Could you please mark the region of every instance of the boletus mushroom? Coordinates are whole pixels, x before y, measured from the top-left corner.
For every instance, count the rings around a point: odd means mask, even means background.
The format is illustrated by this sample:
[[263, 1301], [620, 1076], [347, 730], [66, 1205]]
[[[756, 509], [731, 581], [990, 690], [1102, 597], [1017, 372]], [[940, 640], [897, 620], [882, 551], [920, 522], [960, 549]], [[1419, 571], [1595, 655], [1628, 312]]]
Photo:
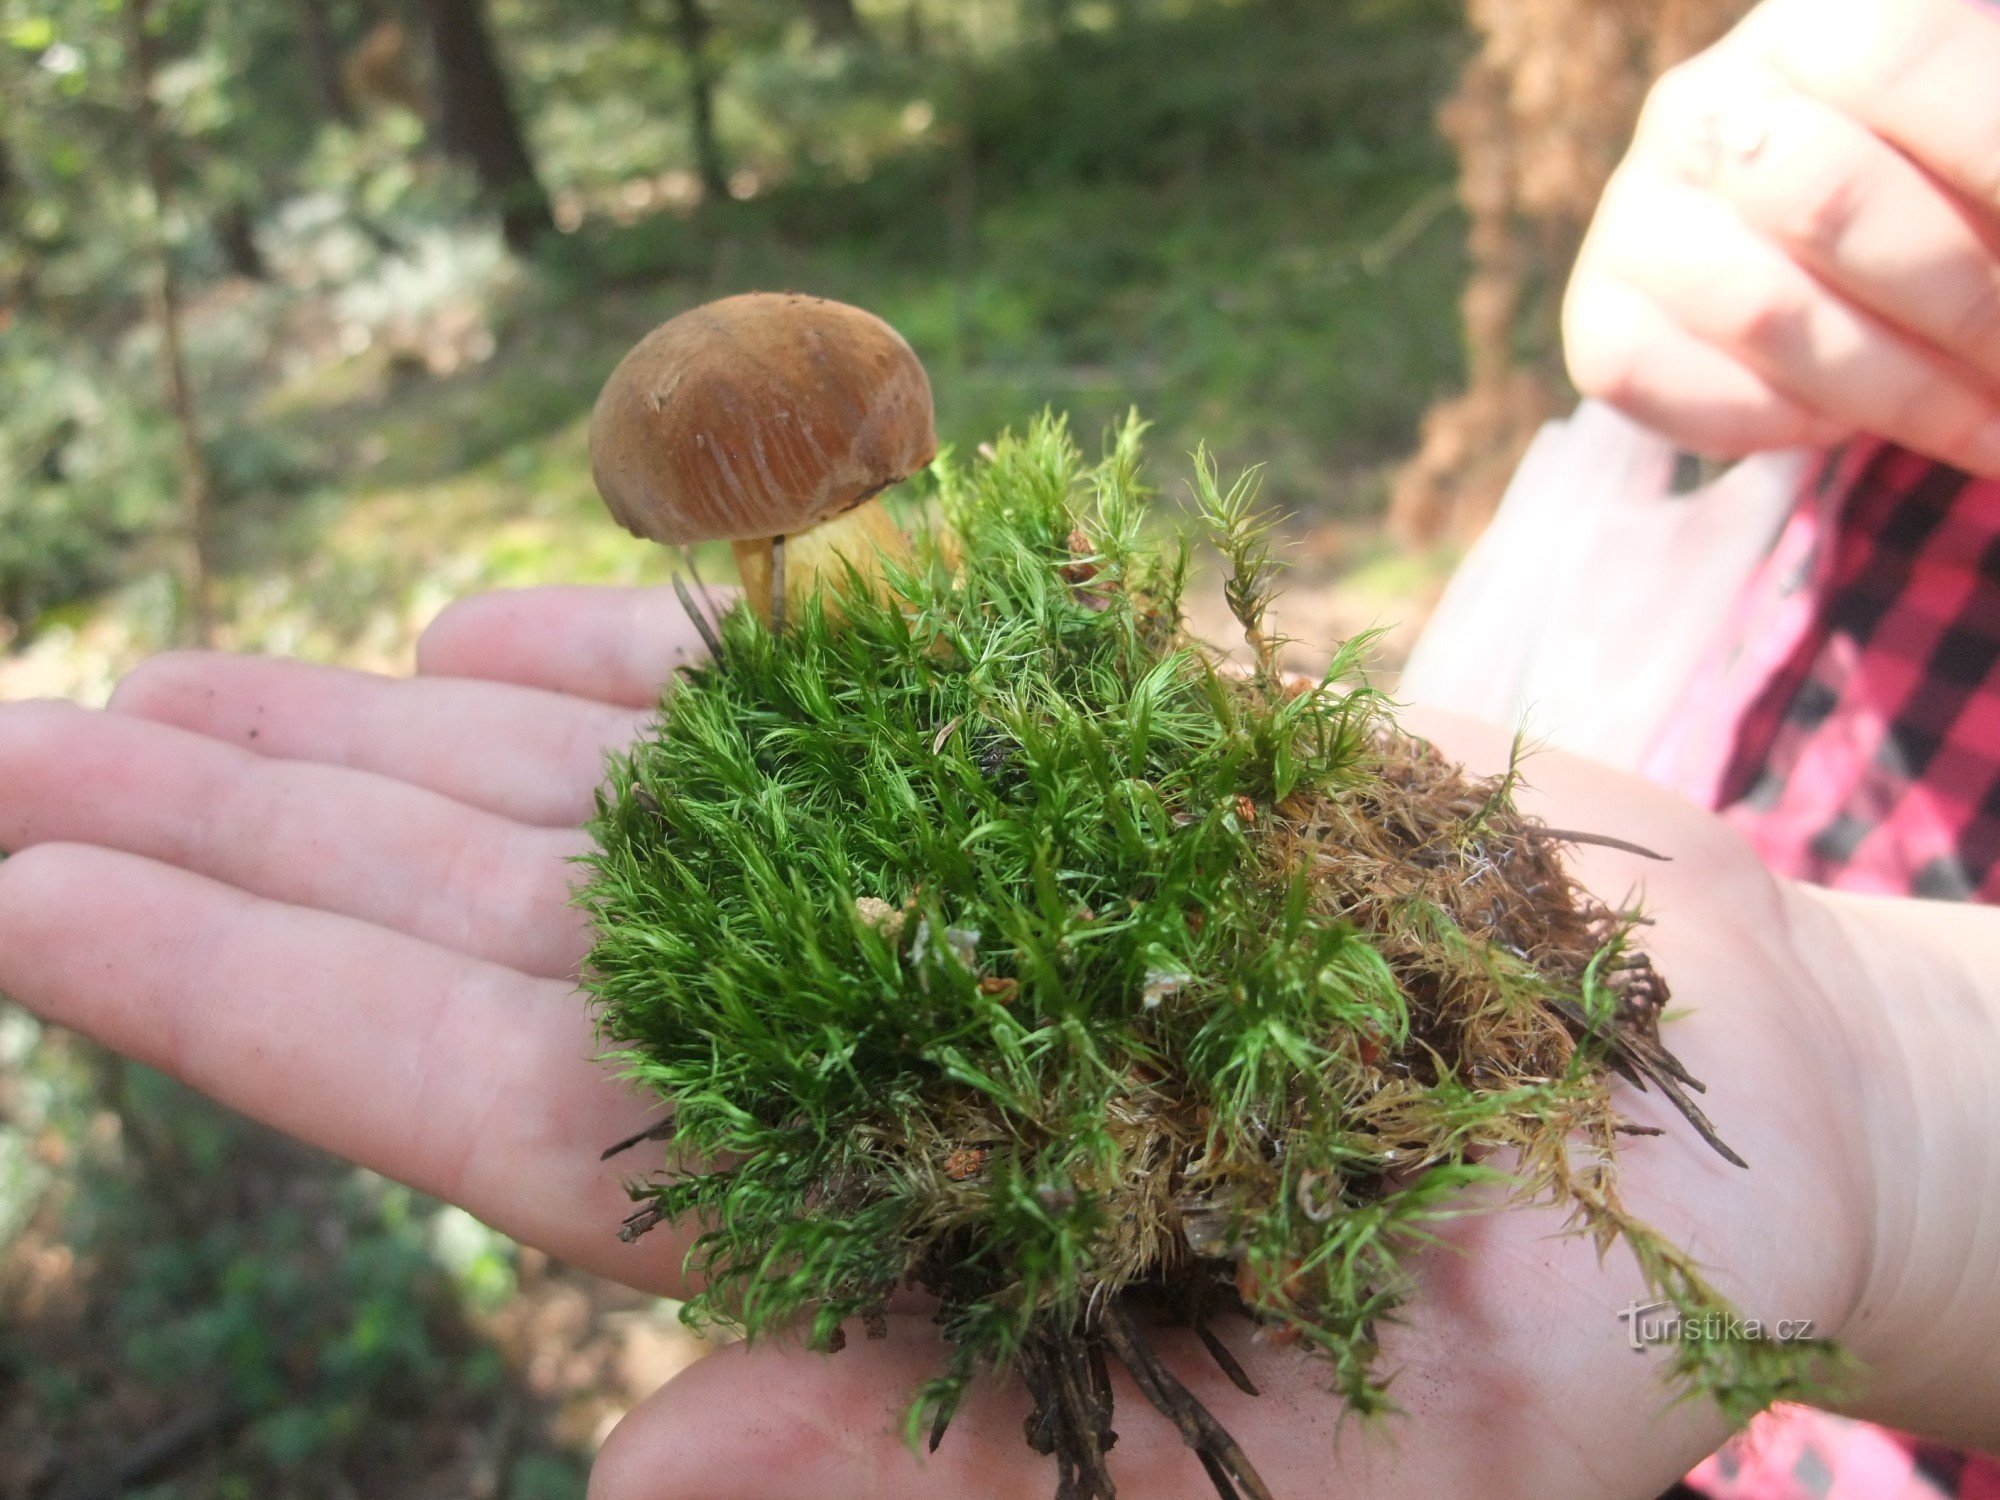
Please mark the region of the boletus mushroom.
[[809, 590], [815, 577], [844, 561], [866, 575], [879, 574], [882, 558], [906, 553], [907, 542], [876, 496], [931, 462], [937, 449], [929, 378], [908, 343], [883, 320], [859, 308], [805, 295], [754, 293], [725, 298], [679, 314], [642, 339], [612, 372], [593, 409], [588, 441], [594, 482], [614, 517], [634, 534], [670, 545], [729, 539], [751, 604], [768, 623], [782, 629], [786, 601]]

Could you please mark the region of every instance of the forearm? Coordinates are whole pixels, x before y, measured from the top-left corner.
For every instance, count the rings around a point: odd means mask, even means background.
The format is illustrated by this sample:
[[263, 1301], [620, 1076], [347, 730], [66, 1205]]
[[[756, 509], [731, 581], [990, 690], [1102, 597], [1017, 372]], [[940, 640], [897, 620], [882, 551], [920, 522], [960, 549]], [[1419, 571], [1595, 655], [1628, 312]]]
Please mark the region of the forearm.
[[1851, 1403], [1856, 1415], [1974, 1447], [2000, 1448], [2000, 911], [1976, 906], [1810, 892], [1804, 898], [1829, 919], [1820, 978], [1835, 1002], [1854, 1007], [1853, 1035], [1869, 1040], [1855, 1070], [1877, 1188], [1872, 1270], [1846, 1338], [1866, 1366]]

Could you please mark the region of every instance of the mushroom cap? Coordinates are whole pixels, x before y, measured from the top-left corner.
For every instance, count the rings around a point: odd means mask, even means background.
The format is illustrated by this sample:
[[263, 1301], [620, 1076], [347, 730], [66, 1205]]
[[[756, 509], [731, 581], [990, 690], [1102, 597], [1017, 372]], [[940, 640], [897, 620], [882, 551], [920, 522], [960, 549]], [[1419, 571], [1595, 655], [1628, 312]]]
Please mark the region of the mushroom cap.
[[887, 323], [860, 308], [804, 295], [755, 293], [724, 298], [683, 313], [649, 333], [613, 370], [593, 409], [588, 436], [593, 478], [612, 515], [634, 534], [668, 544], [794, 535], [862, 502], [928, 464], [937, 452], [932, 395], [926, 372], [910, 347]]

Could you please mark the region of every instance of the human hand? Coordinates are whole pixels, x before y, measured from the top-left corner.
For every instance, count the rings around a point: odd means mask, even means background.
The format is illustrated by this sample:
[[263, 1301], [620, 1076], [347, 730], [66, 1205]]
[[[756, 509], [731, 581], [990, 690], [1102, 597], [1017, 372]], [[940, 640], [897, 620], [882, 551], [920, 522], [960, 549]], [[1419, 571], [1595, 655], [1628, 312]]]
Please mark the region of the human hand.
[[[1980, 1422], [1992, 1395], [1937, 1398], [1986, 1356], [1973, 1326], [1927, 1345], [1911, 1333], [1983, 1278], [1966, 1270], [1962, 1248], [1982, 1238], [1936, 1201], [1962, 1192], [1982, 1143], [1955, 1138], [1927, 1189], [1898, 1145], [1923, 1139], [1901, 1057], [1879, 1026], [1889, 990], [1912, 1017], [1925, 1016], [1926, 978], [1904, 945], [1864, 946], [1819, 899], [1774, 880], [1720, 822], [1650, 785], [1553, 753], [1530, 761], [1524, 804], [1556, 826], [1605, 831], [1671, 855], [1669, 865], [1588, 847], [1575, 860], [1588, 885], [1612, 894], [1642, 886], [1651, 919], [1642, 940], [1676, 990], [1669, 1044], [1709, 1087], [1705, 1106], [1753, 1170], [1728, 1167], [1659, 1099], [1623, 1094], [1630, 1119], [1665, 1133], [1626, 1144], [1620, 1164], [1628, 1206], [1700, 1259], [1748, 1317], [1811, 1321], [1816, 1335], [1844, 1340], [1866, 1369], [1860, 1395], [1911, 1424]], [[1632, 1351], [1622, 1311], [1649, 1298], [1621, 1247], [1603, 1261], [1549, 1209], [1518, 1209], [1456, 1221], [1418, 1261], [1418, 1289], [1382, 1342], [1402, 1415], [1374, 1425], [1343, 1421], [1316, 1362], [1240, 1329], [1225, 1335], [1262, 1394], [1241, 1395], [1185, 1331], [1154, 1335], [1182, 1379], [1237, 1438], [1275, 1495], [1652, 1497], [1715, 1448], [1724, 1428], [1698, 1401], [1670, 1409], [1658, 1359]], [[837, 1357], [772, 1347], [732, 1348], [688, 1371], [630, 1417], [601, 1454], [592, 1500], [898, 1499], [953, 1495], [1047, 1500], [1054, 1475], [1021, 1441], [1026, 1396], [1009, 1383], [978, 1386], [933, 1457], [913, 1459], [898, 1435], [909, 1392], [942, 1364], [942, 1349], [920, 1315], [894, 1318], [887, 1340], [851, 1339]], [[1175, 1433], [1114, 1370], [1120, 1440], [1110, 1459], [1121, 1494], [1208, 1500], [1215, 1492]], [[1411, 712], [1404, 722], [1477, 771], [1506, 766], [1510, 737], [1471, 722]]]
[[420, 643], [421, 677], [402, 681], [299, 662], [181, 652], [147, 661], [121, 683], [104, 713], [57, 701], [0, 705], [0, 893], [0, 992], [285, 1131], [447, 1200], [559, 1258], [652, 1292], [679, 1289], [679, 1249], [665, 1232], [628, 1247], [614, 1233], [628, 1209], [621, 1175], [659, 1164], [644, 1152], [601, 1166], [598, 1151], [644, 1127], [660, 1110], [609, 1081], [573, 980], [589, 941], [584, 917], [568, 903], [606, 750], [632, 738], [673, 667], [699, 649], [693, 629], [666, 591], [553, 589], [469, 600], [445, 612]]
[[1633, 145], [1604, 195], [1569, 287], [1563, 319], [1568, 366], [1578, 386], [1695, 450], [1722, 457], [1874, 434], [1982, 476], [2000, 476], [2000, 87], [2000, 5], [1988, 0], [1764, 0], [1729, 37], [1663, 77], [1650, 95]]
[[[213, 656], [168, 656], [133, 674], [104, 714], [48, 703], [0, 708], [0, 847], [19, 852], [0, 865], [0, 986], [45, 1015], [178, 1075], [242, 1110], [429, 1191], [562, 1258], [650, 1291], [677, 1291], [680, 1241], [667, 1228], [626, 1247], [612, 1233], [626, 1209], [618, 1178], [659, 1161], [599, 1165], [596, 1150], [641, 1128], [653, 1114], [591, 1062], [591, 1030], [570, 980], [588, 941], [567, 889], [604, 751], [627, 741], [692, 635], [664, 592], [545, 590], [466, 602], [435, 625], [419, 655], [428, 677], [401, 683], [316, 667]], [[1564, 826], [1603, 829], [1673, 854], [1671, 866], [1590, 849], [1585, 874], [1607, 891], [1646, 877], [1651, 948], [1693, 1016], [1673, 1024], [1671, 1044], [1710, 1086], [1711, 1113], [1754, 1170], [1729, 1168], [1650, 1097], [1624, 1100], [1632, 1118], [1667, 1130], [1624, 1153], [1630, 1206], [1703, 1260], [1751, 1316], [1810, 1319], [1894, 1376], [1916, 1257], [1901, 1231], [1920, 1214], [1883, 1173], [1880, 1139], [1903, 1132], [1908, 1082], [1874, 1025], [1844, 921], [1770, 880], [1726, 830], [1668, 797], [1586, 764], [1548, 755], [1531, 764], [1541, 812]], [[1265, 1394], [1244, 1398], [1169, 1330], [1161, 1346], [1283, 1496], [1345, 1484], [1388, 1495], [1653, 1493], [1715, 1444], [1720, 1427], [1696, 1405], [1668, 1412], [1657, 1359], [1634, 1356], [1617, 1312], [1644, 1294], [1620, 1251], [1603, 1266], [1548, 1213], [1528, 1210], [1465, 1219], [1422, 1264], [1423, 1287], [1385, 1350], [1406, 1418], [1342, 1426], [1319, 1369], [1299, 1353], [1228, 1334]], [[597, 1499], [1049, 1494], [1053, 1476], [1021, 1441], [1024, 1393], [1000, 1381], [978, 1389], [936, 1455], [916, 1460], [898, 1436], [904, 1402], [942, 1355], [921, 1307], [894, 1316], [889, 1337], [824, 1357], [775, 1341], [718, 1352], [639, 1409], [606, 1445], [592, 1483]], [[1202, 1497], [1208, 1484], [1173, 1432], [1126, 1385], [1112, 1470], [1133, 1495]], [[1490, 769], [1505, 758], [1503, 737], [1470, 726], [1427, 725], [1449, 752]]]

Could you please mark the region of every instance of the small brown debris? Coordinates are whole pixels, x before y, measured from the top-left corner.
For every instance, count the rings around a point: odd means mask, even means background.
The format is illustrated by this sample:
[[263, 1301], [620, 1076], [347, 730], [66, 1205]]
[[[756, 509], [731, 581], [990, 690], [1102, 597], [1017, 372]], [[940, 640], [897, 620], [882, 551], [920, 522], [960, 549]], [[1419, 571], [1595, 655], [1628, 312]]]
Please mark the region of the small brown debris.
[[1004, 1004], [1010, 1002], [1018, 992], [1018, 980], [1009, 977], [989, 976], [981, 980], [978, 987], [981, 994], [997, 1000]]
[[978, 1176], [985, 1168], [990, 1158], [990, 1148], [974, 1146], [955, 1148], [946, 1158], [942, 1169], [947, 1179], [954, 1182], [964, 1182]]
[[1076, 560], [1061, 567], [1059, 571], [1064, 580], [1074, 586], [1080, 587], [1089, 583], [1097, 576], [1099, 569], [1092, 557], [1096, 550], [1089, 536], [1079, 528], [1072, 530], [1067, 540], [1069, 550]]
[[1246, 827], [1254, 827], [1259, 819], [1256, 804], [1246, 795], [1240, 795], [1235, 799], [1234, 808], [1237, 819]]

